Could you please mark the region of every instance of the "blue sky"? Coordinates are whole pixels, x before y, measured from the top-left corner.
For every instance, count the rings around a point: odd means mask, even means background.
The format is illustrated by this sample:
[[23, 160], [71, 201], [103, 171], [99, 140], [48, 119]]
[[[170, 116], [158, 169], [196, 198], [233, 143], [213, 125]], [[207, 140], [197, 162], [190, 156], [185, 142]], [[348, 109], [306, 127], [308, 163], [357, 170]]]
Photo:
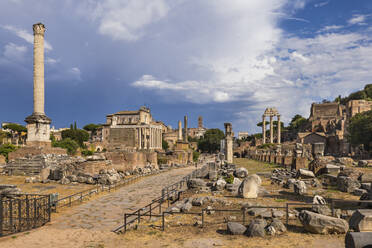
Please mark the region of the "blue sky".
[[234, 131], [258, 132], [256, 125], [266, 107], [276, 106], [286, 123], [297, 113], [308, 117], [311, 103], [327, 99], [332, 100], [340, 94], [344, 96], [372, 82], [372, 27], [372, 1], [364, 0], [159, 0], [2, 0], [0, 6], [0, 122], [9, 121], [23, 123], [24, 118], [32, 113], [33, 62], [32, 53], [32, 24], [42, 21], [47, 27], [45, 58], [46, 113], [57, 127], [64, 127], [75, 121], [81, 126], [90, 123], [104, 123], [106, 115], [117, 111], [137, 109], [144, 104], [150, 107], [154, 118], [175, 127], [186, 113], [189, 117], [190, 126], [196, 126], [199, 114], [204, 117], [205, 126], [223, 128], [223, 122], [232, 122]]

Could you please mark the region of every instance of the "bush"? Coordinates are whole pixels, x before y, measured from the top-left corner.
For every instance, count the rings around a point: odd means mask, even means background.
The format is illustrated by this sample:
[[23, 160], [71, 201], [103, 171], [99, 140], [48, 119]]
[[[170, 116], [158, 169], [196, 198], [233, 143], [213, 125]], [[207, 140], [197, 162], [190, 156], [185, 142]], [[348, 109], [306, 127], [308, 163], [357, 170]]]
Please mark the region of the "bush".
[[259, 149], [268, 149], [276, 147], [274, 146], [276, 145], [271, 143], [268, 143], [258, 146]]
[[95, 153], [93, 151], [84, 149], [84, 150], [81, 151], [81, 154], [84, 156], [91, 156]]
[[163, 157], [158, 157], [157, 161], [158, 163], [158, 165], [163, 164], [167, 164], [168, 163], [168, 159]]
[[200, 153], [196, 151], [193, 151], [193, 161], [196, 162], [197, 162], [200, 155]]
[[226, 182], [227, 183], [232, 184], [234, 181], [234, 176], [232, 175], [228, 175], [230, 176], [225, 176], [224, 179]]
[[52, 146], [55, 147], [60, 147], [66, 149], [68, 154], [71, 155], [75, 155], [77, 151], [78, 147], [79, 149], [79, 144], [75, 141], [70, 138], [67, 138], [60, 141], [58, 141], [52, 142]]
[[162, 141], [162, 149], [164, 150], [168, 150], [169, 149], [169, 145], [167, 141], [163, 140]]
[[0, 154], [4, 156], [5, 157], [7, 162], [8, 162], [8, 155], [9, 153], [14, 151], [17, 150], [17, 147], [11, 144], [4, 144], [0, 146]]

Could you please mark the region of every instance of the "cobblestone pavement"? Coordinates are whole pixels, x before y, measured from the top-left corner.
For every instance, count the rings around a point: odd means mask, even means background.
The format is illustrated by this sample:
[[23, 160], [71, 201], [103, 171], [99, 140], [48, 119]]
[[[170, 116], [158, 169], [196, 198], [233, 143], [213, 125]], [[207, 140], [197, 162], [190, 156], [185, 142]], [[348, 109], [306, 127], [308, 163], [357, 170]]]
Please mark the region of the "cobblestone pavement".
[[111, 230], [123, 223], [123, 213], [133, 211], [150, 203], [151, 200], [161, 195], [161, 189], [166, 186], [177, 182], [196, 168], [192, 167], [188, 167], [173, 170], [152, 176], [146, 177], [137, 182], [121, 188], [116, 191], [109, 194], [75, 207], [72, 209], [53, 220], [52, 226], [55, 228], [60, 229], [74, 228], [106, 231]]

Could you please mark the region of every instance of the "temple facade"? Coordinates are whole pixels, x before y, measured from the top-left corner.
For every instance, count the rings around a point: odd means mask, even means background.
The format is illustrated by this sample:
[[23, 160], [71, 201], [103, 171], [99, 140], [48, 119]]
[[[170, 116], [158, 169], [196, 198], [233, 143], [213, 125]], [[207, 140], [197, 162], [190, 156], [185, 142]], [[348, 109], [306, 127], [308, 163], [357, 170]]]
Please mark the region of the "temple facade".
[[121, 111], [114, 114], [107, 115], [106, 120], [106, 124], [103, 125], [102, 136], [103, 142], [110, 148], [129, 148], [138, 150], [145, 149], [149, 149], [153, 150], [158, 149], [162, 149], [162, 138], [163, 128], [162, 123], [154, 121], [149, 108], [145, 107], [141, 107], [138, 111]]

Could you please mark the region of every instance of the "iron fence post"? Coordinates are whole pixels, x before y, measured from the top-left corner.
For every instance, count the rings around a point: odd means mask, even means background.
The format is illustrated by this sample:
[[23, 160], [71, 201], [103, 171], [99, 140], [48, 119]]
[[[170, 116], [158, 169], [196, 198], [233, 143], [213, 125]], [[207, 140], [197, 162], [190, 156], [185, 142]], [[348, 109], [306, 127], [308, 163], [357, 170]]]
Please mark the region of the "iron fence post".
[[244, 208], [242, 209], [243, 213], [243, 225], [245, 225], [245, 221], [246, 217], [245, 213], [245, 209]]
[[0, 196], [0, 236], [4, 235], [3, 234], [3, 198], [4, 197]]
[[150, 205], [150, 210], [149, 211], [150, 215], [150, 219], [151, 221], [152, 213], [152, 202]]
[[13, 232], [13, 208], [12, 210], [13, 206], [12, 205], [13, 201], [11, 199], [9, 202], [9, 214], [10, 220], [9, 218], [10, 224], [10, 228]]
[[334, 207], [334, 202], [332, 198], [331, 200], [331, 208], [333, 218], [335, 214]]
[[125, 212], [124, 217], [124, 232], [126, 232], [127, 228], [127, 215]]
[[138, 225], [140, 222], [140, 208], [138, 211]]
[[202, 209], [202, 228], [204, 228], [204, 209]]
[[286, 225], [288, 229], [289, 221], [289, 205], [290, 204], [286, 203]]
[[51, 220], [51, 198], [50, 200], [51, 195], [49, 193], [48, 198], [48, 222], [52, 221]]
[[22, 223], [21, 207], [21, 201], [22, 200], [18, 199], [18, 229], [19, 233], [21, 231]]
[[162, 214], [162, 231], [166, 230], [165, 229], [165, 220], [164, 211]]

